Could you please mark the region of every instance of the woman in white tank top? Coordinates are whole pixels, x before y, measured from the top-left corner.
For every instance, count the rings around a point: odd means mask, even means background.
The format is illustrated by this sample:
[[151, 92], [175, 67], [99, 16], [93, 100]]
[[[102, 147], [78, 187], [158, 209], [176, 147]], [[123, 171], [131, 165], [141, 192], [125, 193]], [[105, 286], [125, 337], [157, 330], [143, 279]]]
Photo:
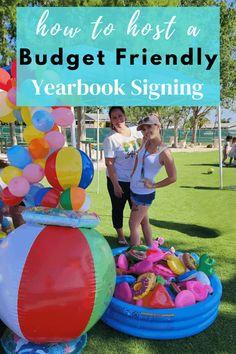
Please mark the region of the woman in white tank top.
[[[130, 187], [131, 193], [132, 208], [129, 223], [130, 231], [131, 245], [135, 246], [140, 244], [140, 239], [139, 230], [140, 224], [145, 232], [144, 236], [147, 245], [150, 246], [152, 242], [152, 238], [148, 215], [148, 209], [155, 198], [155, 190], [158, 188], [164, 187], [176, 181], [176, 171], [174, 161], [170, 151], [162, 142], [160, 134], [160, 124], [157, 114], [152, 114], [139, 121], [137, 130], [142, 130], [144, 139], [143, 140], [143, 144], [138, 153], [132, 174]], [[155, 183], [154, 179], [161, 169], [164, 165], [168, 177], [156, 183]]]

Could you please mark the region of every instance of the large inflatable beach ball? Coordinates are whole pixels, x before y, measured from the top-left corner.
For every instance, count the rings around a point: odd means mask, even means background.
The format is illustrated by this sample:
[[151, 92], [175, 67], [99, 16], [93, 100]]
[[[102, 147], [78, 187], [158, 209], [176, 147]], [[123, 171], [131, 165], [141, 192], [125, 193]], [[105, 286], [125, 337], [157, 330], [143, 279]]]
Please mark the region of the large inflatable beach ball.
[[34, 199], [35, 206], [41, 206], [55, 208], [58, 206], [60, 197], [60, 191], [50, 187], [45, 187], [47, 188], [40, 188], [36, 193]]
[[115, 282], [115, 265], [110, 247], [104, 237], [94, 229], [80, 229], [64, 227], [24, 224], [10, 233], [6, 239], [1, 242], [0, 249], [0, 318], [11, 330], [21, 337], [36, 343], [68, 341], [73, 339], [88, 331], [101, 317], [109, 304], [114, 290]]
[[81, 150], [77, 149], [73, 147], [65, 147], [61, 149], [56, 151], [49, 156], [46, 162], [45, 170], [45, 174], [49, 183], [55, 188], [62, 191], [73, 186], [77, 186], [85, 189], [89, 186], [92, 181], [94, 173], [94, 169], [93, 164], [89, 157]]
[[71, 187], [66, 190], [61, 194], [60, 199], [60, 204], [63, 209], [70, 210], [74, 210], [87, 211], [90, 207], [90, 198], [87, 192], [83, 188], [77, 187]]

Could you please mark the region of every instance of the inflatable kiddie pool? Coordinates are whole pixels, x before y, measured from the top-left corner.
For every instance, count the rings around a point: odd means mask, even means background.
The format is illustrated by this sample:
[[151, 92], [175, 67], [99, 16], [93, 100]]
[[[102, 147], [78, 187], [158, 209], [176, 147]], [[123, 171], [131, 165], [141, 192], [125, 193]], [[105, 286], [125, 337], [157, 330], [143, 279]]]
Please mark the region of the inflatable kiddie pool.
[[[207, 299], [194, 305], [180, 308], [160, 309], [155, 309], [147, 308], [130, 304], [113, 297], [110, 304], [102, 318], [102, 321], [109, 326], [121, 332], [137, 337], [149, 339], [164, 340], [184, 338], [194, 335], [204, 330], [212, 324], [217, 317], [222, 291], [222, 287], [219, 278], [215, 275], [209, 277], [213, 289], [213, 293], [208, 295]], [[112, 251], [114, 256], [127, 249], [128, 248], [117, 248]]]

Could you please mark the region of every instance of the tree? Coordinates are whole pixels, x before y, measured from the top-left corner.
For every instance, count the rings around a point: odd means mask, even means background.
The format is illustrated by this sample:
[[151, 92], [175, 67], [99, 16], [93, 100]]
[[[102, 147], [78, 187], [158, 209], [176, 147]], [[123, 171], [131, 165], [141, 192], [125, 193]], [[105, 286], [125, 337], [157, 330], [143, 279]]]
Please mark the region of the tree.
[[[221, 98], [221, 102], [224, 107], [231, 107], [234, 103], [236, 95], [236, 82], [235, 59], [235, 52], [236, 34], [235, 30], [236, 22], [235, 4], [235, 0], [230, 5], [226, 1], [210, 0], [181, 0], [181, 6], [220, 6], [221, 13], [220, 16], [220, 59], [221, 57], [220, 66], [220, 72]], [[197, 130], [200, 121], [213, 107], [206, 107], [200, 106], [198, 107], [192, 107], [192, 116], [191, 120], [192, 126], [192, 143], [196, 143]]]

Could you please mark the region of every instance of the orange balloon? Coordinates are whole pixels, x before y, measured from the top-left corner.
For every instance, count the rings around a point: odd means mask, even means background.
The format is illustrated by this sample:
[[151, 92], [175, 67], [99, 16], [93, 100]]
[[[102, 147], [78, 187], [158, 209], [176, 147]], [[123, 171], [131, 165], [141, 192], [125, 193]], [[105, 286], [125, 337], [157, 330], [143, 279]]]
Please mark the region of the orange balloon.
[[50, 131], [50, 132], [53, 131], [60, 131], [59, 127], [58, 127], [55, 123], [53, 127]]
[[45, 157], [49, 154], [50, 150], [50, 146], [48, 142], [42, 138], [37, 138], [30, 141], [28, 149], [30, 154], [34, 160], [46, 158]]

